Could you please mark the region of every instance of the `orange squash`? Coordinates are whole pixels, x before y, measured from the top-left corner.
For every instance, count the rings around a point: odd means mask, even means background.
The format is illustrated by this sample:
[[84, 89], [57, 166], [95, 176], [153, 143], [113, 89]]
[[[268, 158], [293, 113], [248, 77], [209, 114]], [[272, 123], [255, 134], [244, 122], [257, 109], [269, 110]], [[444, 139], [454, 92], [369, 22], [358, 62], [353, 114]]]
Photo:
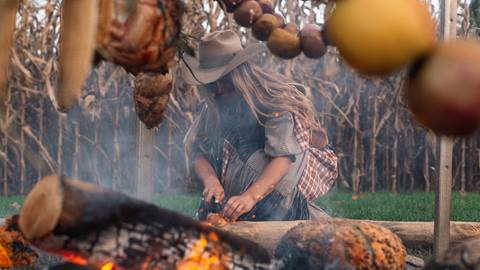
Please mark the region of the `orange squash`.
[[379, 270], [384, 269], [397, 270], [404, 269], [406, 261], [406, 251], [399, 237], [392, 232], [385, 228], [374, 224], [363, 222], [356, 223], [343, 221], [333, 221], [329, 222], [311, 222], [301, 224], [291, 229], [281, 240], [274, 255], [285, 263], [285, 270], [290, 269], [352, 269]]

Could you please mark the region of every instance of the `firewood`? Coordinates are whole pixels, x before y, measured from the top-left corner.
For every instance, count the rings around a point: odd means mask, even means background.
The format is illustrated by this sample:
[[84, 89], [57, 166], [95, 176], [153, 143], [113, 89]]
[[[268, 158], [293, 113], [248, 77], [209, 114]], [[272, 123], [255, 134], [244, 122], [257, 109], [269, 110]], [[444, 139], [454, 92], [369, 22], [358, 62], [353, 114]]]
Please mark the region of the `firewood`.
[[20, 230], [34, 246], [70, 259], [99, 267], [106, 262], [114, 262], [116, 269], [174, 269], [180, 265], [203, 262], [203, 259], [208, 258], [208, 263], [214, 263], [217, 268], [238, 266], [244, 269], [275, 269], [276, 262], [272, 260], [266, 250], [255, 243], [239, 237], [231, 233], [225, 232], [176, 213], [162, 209], [156, 206], [98, 186], [78, 180], [73, 180], [57, 175], [53, 175], [41, 180], [27, 197], [19, 218]]

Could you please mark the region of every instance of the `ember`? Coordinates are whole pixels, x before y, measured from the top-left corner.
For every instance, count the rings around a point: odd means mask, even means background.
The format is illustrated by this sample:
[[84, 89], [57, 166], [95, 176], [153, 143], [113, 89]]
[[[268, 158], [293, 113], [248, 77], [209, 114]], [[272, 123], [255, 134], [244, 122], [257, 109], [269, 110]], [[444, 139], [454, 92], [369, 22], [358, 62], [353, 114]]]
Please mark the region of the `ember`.
[[19, 231], [17, 225], [17, 216], [6, 218], [5, 225], [0, 227], [0, 268], [12, 268], [28, 266], [32, 266], [36, 262], [37, 254], [31, 249], [30, 249], [26, 241], [22, 236]]
[[80, 265], [87, 265], [87, 260], [84, 258], [75, 254], [75, 253], [72, 252], [62, 251], [57, 255], [59, 255], [69, 262]]
[[114, 263], [110, 262], [107, 263], [102, 266], [101, 266], [100, 270], [114, 270], [115, 268], [115, 267]]
[[13, 267], [13, 265], [9, 257], [9, 255], [5, 248], [1, 245], [0, 246], [0, 268], [9, 268]]
[[[218, 236], [214, 233], [209, 233], [208, 239], [202, 234], [200, 235], [200, 239], [194, 242], [190, 250], [187, 254], [184, 260], [178, 265], [177, 270], [224, 270], [228, 269], [227, 264], [232, 259], [227, 256], [222, 256], [222, 252]], [[209, 243], [213, 247], [209, 249]]]

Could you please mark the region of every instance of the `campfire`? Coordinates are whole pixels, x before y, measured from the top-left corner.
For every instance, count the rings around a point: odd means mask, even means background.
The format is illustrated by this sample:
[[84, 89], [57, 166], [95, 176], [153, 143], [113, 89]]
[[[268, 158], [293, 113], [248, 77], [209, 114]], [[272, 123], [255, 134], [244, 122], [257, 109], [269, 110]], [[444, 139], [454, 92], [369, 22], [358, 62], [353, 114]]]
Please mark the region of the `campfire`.
[[53, 175], [45, 178], [38, 183], [27, 197], [20, 213], [18, 224], [21, 232], [30, 243], [40, 249], [60, 256], [72, 263], [102, 270], [143, 269], [176, 269], [180, 270], [193, 269], [203, 270], [242, 269], [277, 269], [276, 263], [263, 248], [257, 244], [234, 235], [172, 212], [160, 208], [155, 205], [131, 198], [125, 195], [84, 182]]
[[368, 223], [340, 220], [310, 222], [296, 226], [283, 236], [275, 253], [276, 259], [272, 259], [271, 254], [257, 243], [240, 237], [233, 233], [161, 208], [149, 203], [82, 181], [69, 179], [54, 174], [39, 181], [27, 197], [19, 215], [8, 219], [5, 225], [0, 231], [0, 268], [10, 268], [20, 266], [32, 266], [37, 256], [30, 246], [62, 257], [66, 261], [48, 269], [53, 270], [163, 270], [167, 269], [184, 270], [277, 269], [297, 269], [300, 265], [312, 269], [324, 269], [319, 265], [349, 265], [354, 268], [363, 269], [403, 269], [405, 265], [405, 250], [401, 241], [394, 233], [380, 226]]

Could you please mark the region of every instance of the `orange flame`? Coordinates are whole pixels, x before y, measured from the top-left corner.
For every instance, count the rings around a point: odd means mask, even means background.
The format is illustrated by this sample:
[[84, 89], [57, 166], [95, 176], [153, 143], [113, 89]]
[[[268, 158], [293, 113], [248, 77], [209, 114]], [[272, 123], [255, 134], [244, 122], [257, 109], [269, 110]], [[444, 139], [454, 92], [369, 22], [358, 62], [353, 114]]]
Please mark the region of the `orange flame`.
[[105, 264], [100, 267], [100, 270], [111, 270], [115, 269], [115, 266], [113, 262], [109, 262]]
[[12, 268], [13, 266], [13, 264], [10, 258], [9, 253], [3, 246], [4, 245], [0, 245], [0, 268]]
[[[200, 237], [192, 246], [190, 250], [182, 262], [177, 266], [177, 270], [222, 270], [227, 269], [221, 259], [221, 252], [220, 247], [217, 242], [219, 241], [219, 236], [212, 232], [208, 234], [208, 239], [202, 234]], [[213, 250], [207, 250], [208, 240], [213, 241]]]
[[61, 255], [63, 258], [72, 263], [80, 265], [87, 265], [88, 262], [87, 261], [85, 258], [78, 255], [72, 252], [65, 251], [61, 251], [59, 255]]

